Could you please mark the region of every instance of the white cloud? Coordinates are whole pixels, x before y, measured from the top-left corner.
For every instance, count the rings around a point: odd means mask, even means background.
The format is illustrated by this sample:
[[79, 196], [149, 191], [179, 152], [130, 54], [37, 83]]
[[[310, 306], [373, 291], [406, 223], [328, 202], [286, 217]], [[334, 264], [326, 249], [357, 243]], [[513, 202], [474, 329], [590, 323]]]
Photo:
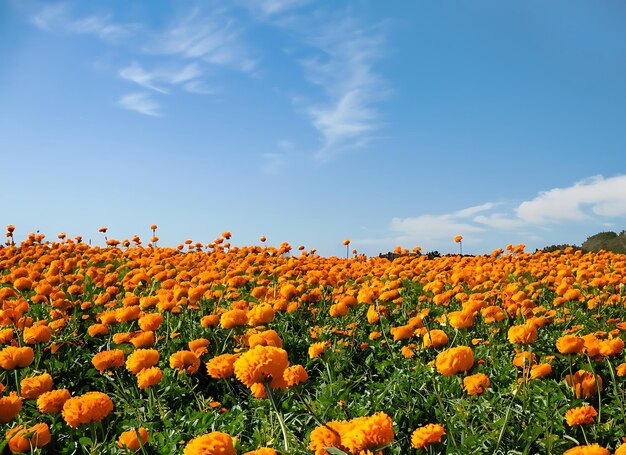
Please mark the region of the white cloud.
[[302, 66], [309, 81], [323, 89], [326, 100], [320, 103], [309, 103], [305, 105], [304, 110], [322, 137], [322, 144], [315, 156], [320, 160], [326, 160], [345, 150], [357, 148], [366, 145], [373, 137], [373, 133], [380, 128], [380, 116], [376, 103], [387, 97], [388, 91], [385, 83], [374, 69], [375, 62], [382, 56], [383, 39], [380, 31], [368, 29], [349, 19], [345, 19], [340, 22], [329, 23], [319, 35], [307, 37], [308, 42], [319, 50], [318, 55], [301, 61]]
[[249, 54], [241, 38], [241, 28], [234, 19], [222, 10], [216, 9], [209, 14], [203, 14], [197, 9], [176, 22], [164, 32], [158, 35], [151, 45], [145, 48], [147, 52], [155, 54], [179, 56], [187, 59], [198, 59], [216, 65], [224, 65], [245, 72], [250, 72], [256, 67], [256, 62]]
[[124, 96], [117, 102], [120, 106], [126, 109], [135, 111], [145, 115], [158, 117], [162, 116], [160, 109], [160, 105], [146, 93], [136, 92]]
[[68, 9], [68, 5], [64, 3], [58, 3], [45, 6], [30, 19], [33, 24], [43, 30], [57, 32], [94, 35], [104, 40], [115, 41], [126, 37], [137, 31], [141, 27], [136, 23], [119, 24], [113, 23], [111, 14], [95, 14], [75, 19], [71, 17]]
[[601, 217], [619, 217], [626, 216], [626, 175], [605, 178], [597, 176], [576, 183], [572, 186], [564, 188], [556, 188], [541, 193], [532, 200], [524, 202], [516, 209], [516, 213], [519, 218], [527, 223], [540, 224], [567, 221], [578, 221], [591, 218], [595, 215]]
[[286, 13], [294, 10], [310, 2], [310, 0], [241, 0], [240, 3], [247, 7], [255, 15], [261, 19], [268, 18]]
[[136, 83], [146, 88], [165, 94], [170, 92], [161, 85], [176, 85], [194, 82], [191, 87], [199, 87], [201, 81], [193, 80], [202, 74], [197, 63], [193, 63], [177, 68], [158, 68], [152, 71], [145, 71], [137, 62], [133, 62], [131, 65], [123, 69], [119, 73], [120, 77]]
[[551, 228], [561, 225], [579, 229], [587, 225], [590, 232], [599, 227], [614, 227], [616, 219], [624, 221], [626, 217], [626, 175], [607, 178], [597, 176], [577, 182], [568, 187], [556, 188], [540, 193], [533, 199], [518, 204], [489, 202], [449, 213], [441, 214], [425, 214], [414, 217], [402, 218], [393, 218], [389, 223], [387, 235], [377, 239], [366, 239], [359, 241], [364, 244], [389, 246], [396, 245], [411, 245], [428, 243], [431, 247], [450, 249], [450, 239], [456, 234], [464, 235], [464, 243], [477, 244], [493, 243], [495, 238], [522, 239], [522, 243], [535, 242], [540, 247], [559, 241], [562, 237], [547, 239], [547, 236], [554, 236], [561, 232]]

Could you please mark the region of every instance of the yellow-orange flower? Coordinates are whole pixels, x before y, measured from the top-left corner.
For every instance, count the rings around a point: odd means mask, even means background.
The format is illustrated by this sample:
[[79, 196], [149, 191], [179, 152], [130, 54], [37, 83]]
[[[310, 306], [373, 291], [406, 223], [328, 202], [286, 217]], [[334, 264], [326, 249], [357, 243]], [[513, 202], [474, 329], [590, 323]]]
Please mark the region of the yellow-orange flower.
[[469, 395], [477, 395], [481, 394], [490, 386], [490, 382], [489, 377], [482, 373], [478, 373], [473, 375], [468, 376], [463, 379], [464, 388]]
[[439, 348], [446, 345], [449, 340], [447, 334], [442, 330], [436, 329], [428, 331], [424, 334], [423, 339], [423, 347], [430, 347]]
[[63, 418], [68, 425], [74, 428], [84, 424], [101, 421], [113, 410], [113, 403], [109, 396], [102, 392], [92, 391], [77, 397], [71, 398], [64, 403], [62, 413]]
[[231, 436], [225, 433], [219, 432], [213, 432], [191, 439], [184, 448], [184, 455], [236, 455], [236, 453]]
[[305, 382], [308, 378], [308, 374], [302, 365], [297, 364], [289, 367], [284, 370], [283, 374], [283, 378], [286, 382], [286, 386], [289, 387]]
[[96, 354], [92, 359], [92, 363], [95, 368], [101, 373], [108, 369], [117, 368], [124, 366], [124, 352], [118, 349], [113, 350], [103, 351]]
[[590, 424], [594, 423], [595, 418], [598, 414], [593, 406], [581, 406], [583, 407], [578, 407], [568, 410], [565, 414], [565, 418], [567, 423], [570, 427], [580, 425]]
[[6, 370], [11, 370], [15, 368], [25, 368], [33, 362], [34, 358], [34, 352], [32, 348], [28, 347], [22, 347], [6, 346], [0, 353], [0, 367]]
[[247, 312], [241, 309], [235, 309], [223, 313], [220, 317], [220, 325], [225, 329], [233, 328], [234, 327], [247, 325], [248, 321]]
[[6, 423], [10, 421], [21, 411], [22, 407], [22, 397], [17, 396], [16, 392], [10, 392], [9, 396], [0, 397], [0, 422]]
[[252, 451], [246, 452], [242, 455], [281, 455], [277, 451], [271, 448], [260, 448]]
[[50, 374], [44, 372], [44, 374], [32, 377], [23, 378], [20, 385], [22, 398], [31, 399], [37, 398], [42, 394], [51, 390], [53, 385], [53, 380]]
[[154, 349], [137, 349], [130, 354], [127, 359], [125, 364], [127, 370], [134, 374], [138, 374], [141, 370], [155, 366], [158, 362], [160, 358], [160, 355], [158, 351]]
[[33, 327], [25, 327], [23, 331], [23, 339], [26, 344], [46, 343], [51, 340], [52, 330], [48, 325], [38, 325]]
[[557, 340], [556, 345], [558, 351], [562, 354], [578, 354], [582, 352], [584, 347], [584, 341], [582, 338], [575, 335], [564, 335]]
[[610, 455], [611, 453], [610, 451], [604, 448], [597, 444], [590, 444], [592, 445], [578, 446], [574, 447], [564, 452], [563, 455]]
[[535, 342], [537, 338], [538, 332], [536, 326], [533, 324], [525, 324], [513, 326], [509, 329], [508, 334], [508, 338], [511, 344], [531, 344]]
[[445, 376], [450, 376], [459, 373], [467, 371], [472, 368], [474, 361], [474, 357], [471, 348], [464, 346], [460, 346], [458, 347], [451, 348], [442, 352], [436, 357], [435, 364], [437, 371]]
[[152, 367], [146, 368], [137, 373], [137, 384], [140, 389], [142, 389], [156, 385], [160, 382], [163, 376], [161, 369], [155, 366], [156, 367]]
[[37, 399], [37, 407], [41, 413], [48, 413], [53, 414], [61, 412], [64, 404], [71, 397], [70, 392], [66, 389], [59, 389], [43, 393]]
[[578, 372], [574, 373], [573, 378], [569, 374], [565, 376], [567, 384], [574, 389], [575, 394], [577, 398], [587, 398], [596, 395], [599, 388], [600, 392], [603, 388], [602, 378], [598, 375], [594, 377], [593, 373], [583, 370], [579, 370]]
[[215, 379], [226, 379], [234, 376], [234, 365], [235, 361], [239, 358], [239, 354], [224, 354], [214, 357], [207, 362], [207, 370], [210, 376]]
[[171, 355], [169, 361], [171, 368], [179, 370], [180, 372], [184, 372], [188, 374], [193, 374], [197, 372], [199, 368], [200, 364], [200, 359], [193, 352], [186, 350], [181, 350]]
[[6, 435], [6, 439], [8, 442], [8, 446], [12, 453], [23, 453], [30, 452], [36, 448], [41, 448], [48, 444], [51, 440], [51, 436], [49, 428], [46, 423], [40, 423], [28, 428], [26, 428], [20, 425], [9, 430]]
[[149, 437], [147, 430], [143, 427], [139, 427], [139, 428], [126, 431], [122, 433], [119, 437], [117, 441], [117, 446], [120, 448], [125, 448], [134, 451], [138, 451], [141, 447], [141, 445], [145, 445], [148, 441]]
[[234, 369], [236, 377], [244, 384], [249, 387], [256, 383], [262, 383], [266, 381], [271, 381], [270, 386], [274, 387], [283, 383], [283, 374], [288, 365], [288, 356], [285, 350], [271, 346], [256, 346], [255, 348], [243, 354], [234, 362]]
[[324, 353], [325, 350], [327, 346], [327, 342], [317, 342], [310, 345], [308, 350], [309, 358], [312, 359], [319, 356]]
[[428, 424], [428, 425], [415, 429], [411, 436], [411, 446], [416, 449], [424, 448], [425, 449], [430, 445], [441, 442], [442, 436], [446, 435], [444, 427], [438, 424]]

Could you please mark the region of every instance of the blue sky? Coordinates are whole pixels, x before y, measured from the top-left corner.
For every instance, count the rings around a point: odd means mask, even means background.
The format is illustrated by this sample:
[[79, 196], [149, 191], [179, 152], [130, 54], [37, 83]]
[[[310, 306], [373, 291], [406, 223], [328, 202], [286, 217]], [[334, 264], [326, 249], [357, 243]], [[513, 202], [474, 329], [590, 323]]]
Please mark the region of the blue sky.
[[161, 245], [175, 246], [186, 239], [208, 243], [228, 229], [235, 245], [254, 244], [264, 234], [274, 246], [284, 241], [327, 255], [344, 255], [343, 239], [350, 238], [352, 247], [371, 256], [401, 247], [455, 253], [454, 235], [463, 235], [463, 252], [480, 254], [522, 242], [531, 250], [555, 243], [579, 244], [597, 231], [626, 229], [626, 6], [623, 2], [541, 1], [520, 2], [243, 0], [231, 1], [72, 2], [0, 0], [0, 140], [4, 193], [0, 222], [15, 224], [17, 240], [38, 229], [52, 239], [60, 232], [102, 243], [99, 226], [109, 226], [109, 238], [151, 237], [149, 226], [156, 222]]

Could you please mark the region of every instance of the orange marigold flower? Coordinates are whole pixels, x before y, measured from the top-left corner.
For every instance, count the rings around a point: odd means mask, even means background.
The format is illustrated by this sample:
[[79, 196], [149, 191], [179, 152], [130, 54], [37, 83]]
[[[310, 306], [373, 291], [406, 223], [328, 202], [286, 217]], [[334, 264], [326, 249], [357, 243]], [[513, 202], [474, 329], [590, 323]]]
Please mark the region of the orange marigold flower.
[[308, 374], [302, 365], [297, 364], [289, 367], [284, 370], [283, 375], [283, 379], [285, 380], [287, 387], [291, 387], [298, 384], [305, 382], [308, 378]]
[[593, 406], [581, 406], [583, 407], [578, 407], [568, 410], [565, 414], [565, 418], [567, 423], [570, 427], [579, 425], [592, 424], [597, 416], [598, 414]]
[[424, 334], [423, 339], [423, 347], [430, 347], [439, 348], [446, 345], [449, 341], [447, 334], [443, 330], [436, 329], [428, 331]]
[[239, 354], [224, 354], [214, 357], [207, 362], [207, 370], [210, 376], [215, 379], [226, 379], [234, 376], [234, 365], [235, 361], [239, 358]]
[[415, 332], [415, 327], [408, 325], [402, 325], [404, 326], [392, 327], [390, 330], [391, 335], [393, 336], [393, 340], [396, 341], [407, 339], [413, 336]]
[[393, 423], [390, 417], [382, 411], [371, 416], [357, 418], [349, 421], [350, 426], [346, 427], [345, 431], [341, 432], [341, 444], [345, 447], [352, 453], [357, 454], [372, 450], [377, 450], [389, 444], [394, 438]]
[[92, 359], [92, 363], [95, 368], [101, 373], [109, 369], [116, 368], [124, 366], [124, 352], [118, 349], [113, 350], [103, 351], [96, 354]]
[[220, 323], [221, 327], [225, 329], [229, 329], [235, 327], [247, 325], [248, 319], [246, 311], [241, 309], [235, 309], [223, 313], [220, 317]]
[[32, 377], [23, 378], [20, 385], [22, 398], [31, 399], [37, 398], [42, 394], [51, 390], [53, 384], [53, 380], [50, 374], [44, 372], [44, 374]]
[[159, 313], [149, 313], [139, 318], [138, 323], [141, 330], [146, 331], [155, 331], [159, 328], [163, 321], [163, 315]]
[[31, 290], [33, 286], [33, 282], [27, 277], [20, 277], [15, 280], [13, 284], [14, 288], [19, 291], [27, 291]]
[[468, 376], [463, 379], [464, 388], [469, 395], [477, 395], [481, 394], [490, 386], [490, 382], [489, 377], [482, 373], [478, 373], [473, 375]]
[[532, 366], [530, 370], [530, 379], [538, 379], [550, 375], [552, 372], [552, 366], [547, 363], [543, 363], [536, 365]]
[[281, 455], [277, 451], [271, 448], [260, 448], [255, 450], [246, 452], [242, 455]]
[[411, 434], [411, 446], [416, 449], [424, 448], [425, 449], [430, 445], [441, 442], [442, 436], [446, 434], [443, 426], [436, 424], [428, 424], [428, 425], [418, 428]]
[[276, 331], [270, 329], [259, 333], [252, 334], [248, 339], [248, 344], [251, 349], [259, 345], [264, 346], [272, 346], [282, 348], [282, 340]]
[[0, 397], [0, 422], [6, 423], [10, 421], [21, 411], [22, 407], [22, 397], [17, 396], [17, 392], [10, 392], [9, 396]]
[[582, 338], [575, 335], [564, 335], [557, 340], [556, 345], [558, 351], [562, 354], [579, 354], [583, 351], [584, 345], [584, 341]]
[[316, 455], [327, 455], [325, 448], [330, 447], [341, 448], [341, 437], [338, 431], [333, 428], [333, 422], [329, 422], [326, 426], [317, 426], [310, 434], [310, 441], [308, 445], [309, 449], [314, 451]]
[[472, 368], [474, 361], [474, 357], [471, 348], [464, 346], [460, 346], [458, 347], [451, 348], [442, 352], [436, 357], [435, 364], [437, 371], [445, 376], [450, 376], [458, 373], [467, 371]]
[[68, 399], [63, 406], [62, 413], [63, 418], [68, 425], [74, 428], [84, 424], [101, 421], [112, 411], [114, 406], [112, 401], [109, 396], [102, 392], [92, 391], [84, 394], [80, 396]]
[[312, 359], [319, 356], [325, 352], [327, 346], [327, 342], [317, 342], [311, 344], [308, 350], [308, 354], [310, 359]]
[[260, 304], [255, 306], [247, 312], [248, 322], [249, 325], [254, 327], [255, 326], [267, 324], [273, 321], [275, 317], [275, 311], [271, 305], [267, 304]]
[[600, 392], [603, 388], [602, 378], [597, 374], [594, 379], [593, 373], [583, 370], [579, 370], [578, 372], [574, 373], [573, 378], [569, 374], [565, 376], [567, 384], [574, 389], [575, 394], [577, 398], [587, 398], [596, 395], [599, 388]]
[[154, 349], [137, 349], [129, 355], [126, 361], [126, 369], [132, 373], [135, 374], [139, 373], [141, 370], [155, 366], [158, 362], [160, 358], [160, 355], [158, 351]]
[[219, 432], [213, 432], [191, 439], [184, 448], [184, 455], [236, 455], [236, 453], [231, 436], [225, 433]]
[[288, 365], [288, 359], [287, 352], [283, 349], [271, 346], [258, 346], [240, 356], [234, 363], [234, 369], [236, 377], [244, 384], [249, 387], [256, 383], [262, 383], [266, 381], [271, 381], [270, 386], [275, 387], [283, 384], [283, 374]]
[[25, 428], [21, 425], [11, 429], [6, 434], [6, 439], [8, 442], [8, 446], [12, 453], [23, 453], [30, 452], [34, 449], [43, 447], [51, 441], [51, 436], [49, 428], [46, 423], [39, 423], [29, 428]]
[[6, 346], [0, 353], [0, 367], [6, 370], [11, 370], [17, 367], [24, 368], [31, 364], [34, 359], [34, 352], [32, 348], [28, 347], [22, 347]]
[[26, 344], [47, 343], [51, 338], [52, 334], [52, 330], [49, 326], [45, 325], [38, 325], [33, 327], [25, 327], [23, 331], [23, 339]]
[[156, 385], [160, 382], [163, 376], [161, 369], [155, 366], [143, 369], [136, 375], [137, 379], [137, 384], [140, 389], [142, 389]]
[[43, 413], [55, 414], [61, 412], [64, 404], [71, 397], [70, 392], [66, 389], [59, 389], [43, 393], [37, 399], [37, 406], [40, 412]]
[[534, 324], [525, 324], [513, 326], [509, 329], [508, 334], [508, 338], [511, 344], [531, 344], [535, 342], [537, 338], [538, 333], [537, 328]]
[[590, 444], [592, 445], [578, 446], [574, 447], [565, 451], [563, 455], [610, 455], [611, 453], [610, 451], [604, 448], [597, 444]]
[[448, 322], [452, 327], [457, 329], [466, 328], [473, 326], [475, 321], [474, 317], [473, 312], [467, 311], [453, 311], [446, 315]]
[[119, 437], [117, 441], [117, 447], [122, 448], [128, 449], [134, 451], [138, 451], [141, 447], [147, 443], [149, 438], [148, 431], [143, 427], [139, 427], [139, 428], [126, 431], [122, 433]]
[[171, 368], [179, 370], [179, 372], [184, 372], [188, 374], [193, 374], [197, 372], [199, 368], [200, 364], [200, 359], [193, 352], [186, 350], [183, 350], [176, 352], [170, 356], [169, 363]]
[[618, 365], [615, 370], [616, 370], [617, 376], [621, 377], [626, 376], [626, 363], [621, 363], [623, 364]]
[[220, 319], [220, 316], [215, 314], [211, 314], [213, 315], [208, 315], [201, 318], [200, 323], [203, 328], [207, 328], [215, 326], [219, 323]]
[[153, 331], [144, 331], [133, 334], [129, 342], [136, 348], [146, 348], [152, 346], [156, 341], [156, 339]]
[[623, 352], [624, 348], [624, 341], [620, 338], [610, 338], [610, 339], [602, 341], [600, 345], [600, 355], [605, 356], [614, 356], [619, 355]]
[[537, 358], [535, 354], [527, 351], [523, 351], [516, 354], [513, 359], [513, 365], [519, 368], [527, 369], [536, 364], [537, 362]]
[[88, 329], [88, 333], [91, 337], [95, 337], [99, 335], [105, 335], [109, 333], [108, 327], [106, 325], [102, 324], [92, 324]]

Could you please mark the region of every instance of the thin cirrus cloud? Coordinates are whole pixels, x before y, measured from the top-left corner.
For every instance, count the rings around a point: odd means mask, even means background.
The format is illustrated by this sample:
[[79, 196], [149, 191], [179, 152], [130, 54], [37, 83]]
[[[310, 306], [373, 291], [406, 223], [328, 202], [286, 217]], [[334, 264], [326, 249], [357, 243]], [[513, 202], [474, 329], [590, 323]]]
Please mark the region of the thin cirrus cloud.
[[118, 105], [123, 108], [128, 110], [135, 111], [142, 114], [155, 117], [161, 117], [162, 115], [160, 105], [148, 94], [140, 92], [133, 92], [135, 93], [130, 93], [124, 96], [118, 101]]
[[142, 26], [135, 23], [119, 24], [113, 23], [111, 14], [95, 14], [78, 18], [72, 18], [68, 10], [68, 5], [64, 3], [58, 3], [45, 6], [36, 14], [30, 18], [32, 23], [41, 30], [64, 33], [89, 34], [97, 36], [102, 39], [106, 40], [115, 41], [126, 37], [138, 31]]
[[184, 88], [188, 87], [193, 89], [197, 85], [186, 85], [193, 82], [198, 83], [200, 81], [193, 81], [202, 74], [197, 63], [193, 63], [177, 68], [160, 68], [150, 71], [146, 70], [136, 62], [133, 63], [119, 72], [119, 76], [124, 79], [131, 81], [141, 86], [163, 94], [168, 94], [169, 90], [163, 86], [183, 85]]
[[321, 161], [329, 160], [342, 152], [364, 146], [370, 142], [381, 125], [381, 117], [377, 104], [386, 97], [389, 91], [386, 83], [375, 70], [375, 64], [381, 57], [384, 40], [380, 30], [370, 30], [353, 20], [346, 19], [328, 26], [320, 35], [307, 38], [309, 42], [319, 50], [318, 55], [300, 61], [308, 81], [321, 88], [326, 98], [322, 103], [311, 102], [304, 107], [304, 111], [311, 120], [314, 127], [320, 134], [322, 143], [316, 154], [316, 158]]
[[176, 56], [184, 59], [199, 60], [213, 65], [226, 66], [248, 73], [255, 69], [257, 62], [252, 58], [241, 36], [242, 28], [234, 18], [223, 10], [217, 9], [205, 14], [197, 9], [174, 22], [171, 26], [161, 33], [158, 33], [144, 49], [147, 53]]
[[490, 202], [445, 214], [429, 214], [405, 218], [393, 218], [389, 225], [390, 236], [383, 239], [366, 239], [362, 242], [366, 244], [397, 243], [414, 243], [444, 240], [448, 241], [453, 235], [462, 234], [470, 239], [487, 233], [494, 234], [498, 232], [507, 233], [514, 231], [526, 238], [539, 241], [542, 237], [533, 232], [534, 229], [544, 230], [551, 226], [574, 221], [587, 221], [593, 225], [604, 226], [617, 219], [626, 218], [626, 174], [607, 178], [596, 176], [577, 182], [570, 186], [541, 192], [534, 198], [516, 205]]

